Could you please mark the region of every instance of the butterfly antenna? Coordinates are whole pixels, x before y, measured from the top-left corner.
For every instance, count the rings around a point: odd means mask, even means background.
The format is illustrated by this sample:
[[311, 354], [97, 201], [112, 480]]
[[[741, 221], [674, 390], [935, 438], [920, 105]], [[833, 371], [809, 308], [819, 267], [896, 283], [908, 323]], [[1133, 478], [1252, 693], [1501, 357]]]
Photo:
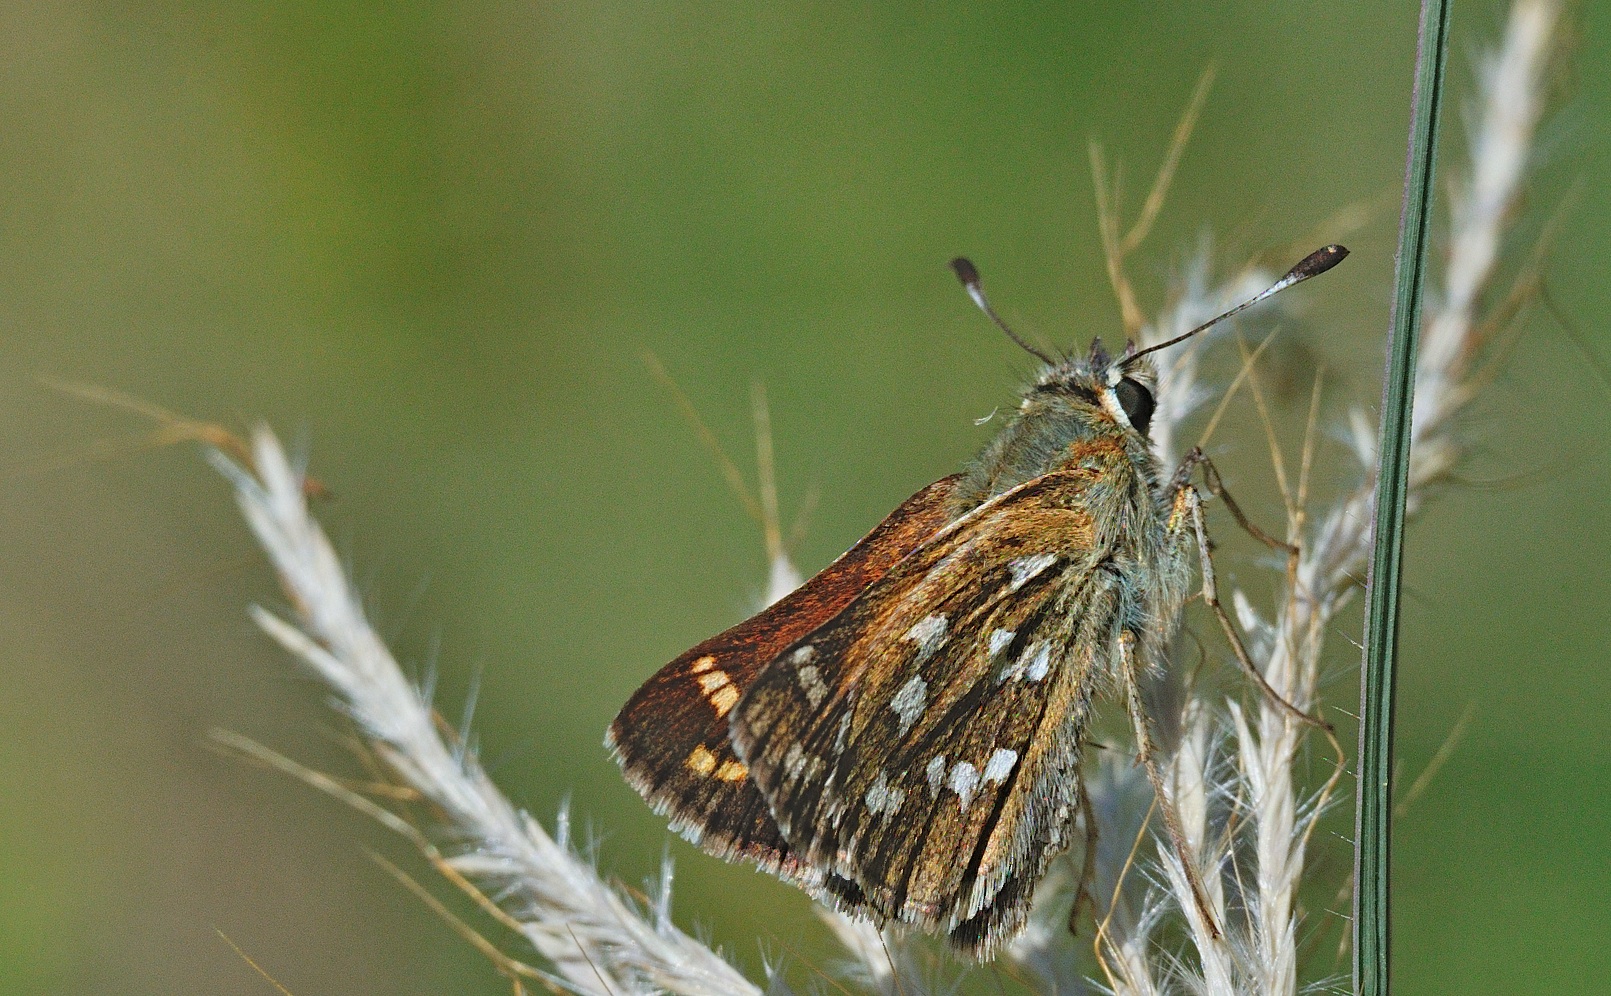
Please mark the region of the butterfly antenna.
[[1138, 351], [1131, 355], [1131, 359], [1168, 347], [1188, 339], [1286, 289], [1329, 270], [1349, 255], [1349, 250], [1340, 245], [1332, 244], [1312, 252], [1292, 268], [1279, 280], [1252, 298], [1183, 334]]
[[998, 328], [1002, 330], [1011, 340], [1023, 349], [1049, 365], [1056, 362], [1048, 355], [1032, 346], [1010, 329], [994, 310], [983, 292], [979, 272], [972, 262], [964, 257], [957, 257], [951, 261], [950, 265], [972, 300]]

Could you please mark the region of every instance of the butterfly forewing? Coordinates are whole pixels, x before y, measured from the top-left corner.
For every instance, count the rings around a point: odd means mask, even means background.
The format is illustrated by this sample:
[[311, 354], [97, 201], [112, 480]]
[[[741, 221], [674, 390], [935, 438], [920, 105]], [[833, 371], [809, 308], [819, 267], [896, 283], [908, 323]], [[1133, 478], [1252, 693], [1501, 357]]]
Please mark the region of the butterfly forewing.
[[724, 857], [743, 857], [811, 889], [820, 885], [844, 906], [859, 906], [859, 891], [849, 883], [836, 881], [821, 867], [800, 863], [777, 828], [769, 807], [729, 743], [729, 714], [759, 672], [782, 650], [841, 611], [852, 599], [951, 519], [950, 502], [958, 478], [947, 477], [912, 496], [851, 549], [788, 596], [756, 616], [700, 644], [666, 665], [639, 688], [618, 714], [605, 740], [629, 781], [658, 812], [670, 815], [672, 827], [711, 853]]
[[[680, 656], [642, 687], [619, 715], [607, 738], [633, 785], [690, 837], [717, 855], [747, 857], [854, 913], [947, 933], [954, 947], [987, 957], [1020, 930], [1049, 859], [1066, 847], [1081, 803], [1080, 760], [1092, 699], [1121, 674], [1133, 693], [1138, 672], [1161, 665], [1191, 576], [1184, 545], [1202, 530], [1188, 477], [1199, 453], [1166, 480], [1148, 435], [1160, 378], [1149, 353], [1208, 329], [1212, 321], [1165, 343], [1112, 356], [1095, 341], [1086, 356], [1047, 361], [1006, 423], [965, 473], [918, 493], [835, 564], [778, 606]], [[1336, 263], [1347, 250], [1327, 246], [1225, 318]], [[1175, 813], [1162, 799], [1171, 842], [1181, 856], [1202, 916], [1212, 919]], [[1163, 780], [1145, 732], [1150, 720], [1132, 694], [1125, 703], [1153, 787]], [[985, 301], [972, 263], [953, 262], [973, 299], [1001, 325]]]
[[794, 851], [811, 866], [827, 868], [862, 887], [869, 909], [884, 917], [950, 931], [958, 945], [983, 951], [1020, 922], [1046, 861], [1060, 850], [1078, 804], [1080, 730], [1097, 680], [1090, 650], [1114, 623], [1116, 598], [1099, 563], [1104, 554], [1091, 509], [1090, 472], [1077, 470], [1045, 475], [991, 500], [940, 532], [863, 592], [847, 609], [795, 643], [758, 677], [732, 713], [733, 740]]

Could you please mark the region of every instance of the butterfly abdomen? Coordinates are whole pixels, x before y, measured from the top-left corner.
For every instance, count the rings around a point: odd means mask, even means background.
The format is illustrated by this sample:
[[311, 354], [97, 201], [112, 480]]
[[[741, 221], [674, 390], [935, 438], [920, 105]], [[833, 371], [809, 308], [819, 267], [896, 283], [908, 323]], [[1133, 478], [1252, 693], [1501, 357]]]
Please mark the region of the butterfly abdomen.
[[[717, 854], [750, 858], [843, 909], [945, 933], [956, 948], [986, 957], [1020, 931], [1049, 860], [1067, 847], [1081, 804], [1080, 765], [1092, 701], [1122, 675], [1138, 751], [1160, 796], [1165, 794], [1152, 753], [1137, 678], [1140, 669], [1159, 666], [1188, 583], [1185, 513], [1199, 514], [1191, 488], [1163, 482], [1149, 435], [1159, 377], [1149, 353], [1198, 334], [1214, 321], [1144, 350], [1131, 344], [1115, 358], [1094, 341], [1086, 357], [1056, 361], [1017, 338], [987, 304], [974, 265], [959, 257], [952, 265], [973, 298], [1010, 337], [1047, 363], [1006, 425], [966, 471], [915, 494], [847, 554], [780, 603], [686, 653], [653, 676], [618, 715], [607, 740], [633, 785], [702, 847]], [[1347, 251], [1332, 245], [1308, 257], [1265, 292], [1219, 317], [1225, 318], [1336, 263]], [[1178, 852], [1188, 851], [1182, 835], [1166, 817]]]

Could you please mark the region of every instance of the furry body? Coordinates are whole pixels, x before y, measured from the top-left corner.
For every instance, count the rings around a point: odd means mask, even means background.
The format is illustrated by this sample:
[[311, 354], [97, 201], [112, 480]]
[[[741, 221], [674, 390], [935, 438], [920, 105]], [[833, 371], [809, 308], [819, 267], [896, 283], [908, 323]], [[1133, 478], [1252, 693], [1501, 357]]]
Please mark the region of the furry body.
[[749, 859], [851, 913], [943, 933], [964, 952], [986, 956], [1019, 931], [1047, 862], [1069, 845], [1080, 801], [1080, 761], [1091, 702], [1131, 669], [1159, 666], [1188, 584], [1182, 487], [1163, 480], [1146, 433], [1156, 375], [1147, 358], [1110, 358], [1095, 343], [1088, 356], [1050, 364], [1024, 393], [1019, 410], [967, 471], [920, 491], [852, 550], [773, 608], [682, 655], [645, 684], [616, 718], [607, 740], [633, 785], [692, 840], [719, 856]]

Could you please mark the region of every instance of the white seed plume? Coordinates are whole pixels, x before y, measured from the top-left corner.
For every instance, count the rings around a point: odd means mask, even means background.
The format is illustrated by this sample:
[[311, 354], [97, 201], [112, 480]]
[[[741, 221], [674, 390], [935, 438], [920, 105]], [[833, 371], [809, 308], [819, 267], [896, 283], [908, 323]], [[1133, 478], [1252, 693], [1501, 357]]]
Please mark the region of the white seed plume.
[[444, 742], [431, 706], [404, 674], [366, 616], [335, 551], [307, 508], [302, 479], [292, 468], [276, 438], [260, 429], [252, 439], [256, 476], [215, 453], [215, 462], [234, 485], [239, 506], [291, 597], [297, 613], [294, 622], [254, 607], [255, 621], [335, 692], [340, 709], [352, 718], [393, 775], [439, 809], [444, 832], [438, 842], [452, 868], [495, 897], [568, 990], [600, 996], [672, 992], [718, 996], [759, 996], [761, 990], [705, 945], [680, 931], [669, 917], [670, 865], [665, 868], [661, 895], [648, 912], [640, 911], [567, 846], [563, 829], [558, 840], [501, 794], [472, 755]]
[[[1106, 982], [1120, 996], [1178, 989], [1215, 996], [1295, 996], [1299, 990], [1297, 889], [1303, 877], [1316, 800], [1300, 791], [1294, 767], [1308, 730], [1260, 696], [1247, 709], [1232, 700], [1215, 707], [1187, 689], [1181, 738], [1171, 763], [1173, 801], [1183, 821], [1214, 915], [1227, 936], [1213, 940], [1201, 922], [1179, 856], [1159, 841], [1162, 888], [1146, 889], [1138, 906], [1121, 902], [1103, 930]], [[1481, 301], [1493, 278], [1525, 179], [1562, 15], [1556, 0], [1520, 0], [1513, 6], [1503, 45], [1480, 65], [1471, 164], [1450, 190], [1454, 207], [1441, 304], [1428, 309], [1419, 353], [1411, 461], [1412, 511], [1464, 453], [1450, 423], [1483, 385], [1475, 367], [1486, 337]], [[1295, 578], [1265, 617], [1241, 591], [1232, 595], [1254, 661], [1272, 688], [1300, 709], [1312, 710], [1327, 626], [1354, 592], [1367, 555], [1374, 488], [1375, 429], [1363, 412], [1351, 415], [1351, 439], [1365, 482], [1294, 537], [1301, 550]], [[1167, 460], [1173, 458], [1180, 418], [1201, 402], [1191, 349], [1186, 357], [1163, 368], [1152, 432]], [[1160, 341], [1218, 309], [1223, 293], [1195, 302], [1206, 283], [1195, 268], [1175, 315], [1159, 321], [1142, 341]], [[1153, 925], [1170, 912], [1186, 918], [1189, 953], [1158, 951], [1149, 941]], [[1045, 951], [1015, 947], [1012, 954], [1045, 979]], [[1209, 737], [1205, 718], [1217, 712], [1220, 739]], [[1234, 800], [1235, 838], [1225, 833]]]
[[[670, 865], [648, 910], [640, 910], [571, 850], [564, 816], [553, 835], [500, 794], [473, 756], [444, 738], [429, 701], [406, 677], [371, 626], [333, 549], [306, 507], [300, 478], [266, 429], [255, 435], [252, 473], [215, 456], [296, 608], [292, 621], [254, 608], [257, 622], [327, 684], [394, 777], [426, 798], [440, 813], [440, 829], [431, 842], [451, 869], [494, 897], [550, 968], [555, 986], [591, 996], [635, 996], [666, 992], [711, 996], [759, 996], [763, 989], [670, 921]], [[1206, 700], [1191, 689], [1178, 689], [1179, 732], [1166, 763], [1170, 792], [1223, 938], [1212, 938], [1190, 895], [1182, 859], [1161, 839], [1133, 865], [1129, 853], [1149, 813], [1150, 792], [1130, 760], [1111, 750], [1086, 768], [1099, 837], [1093, 887], [1104, 988], [1122, 996], [1188, 992], [1219, 996], [1296, 996], [1300, 987], [1298, 894], [1317, 806], [1297, 781], [1296, 764], [1307, 730], [1259, 696], [1246, 705]], [[1419, 357], [1411, 470], [1412, 509], [1464, 453], [1451, 422], [1484, 383], [1474, 366], [1485, 342], [1483, 299], [1503, 254], [1529, 164], [1563, 16], [1558, 0], [1517, 0], [1502, 45], [1479, 66], [1470, 165], [1451, 186], [1451, 228], [1439, 302], [1428, 308]], [[1274, 690], [1301, 709], [1314, 709], [1323, 643], [1330, 622], [1351, 596], [1367, 551], [1376, 434], [1368, 416], [1354, 411], [1347, 430], [1365, 482], [1295, 534], [1301, 550], [1294, 583], [1264, 612], [1239, 591], [1229, 593], [1255, 663]], [[1080, 848], [1077, 836], [1070, 856], [1054, 862], [1026, 929], [1007, 954], [1052, 993], [1087, 992], [1090, 967], [1066, 929]], [[935, 991], [935, 965], [903, 934], [823, 911], [851, 960], [845, 978], [871, 993], [915, 995]], [[1198, 340], [1161, 365], [1151, 436], [1167, 466], [1177, 460], [1189, 418], [1212, 393], [1197, 384]], [[1205, 252], [1188, 268], [1182, 297], [1140, 335], [1143, 345], [1183, 332], [1267, 284], [1256, 272], [1211, 290]], [[934, 795], [953, 790], [965, 810], [982, 781], [1009, 776], [1016, 759], [999, 750], [983, 767], [934, 756], [923, 770]], [[780, 552], [773, 559], [766, 600], [774, 602], [798, 583], [799, 575]], [[1184, 918], [1183, 947], [1160, 945], [1157, 927], [1167, 916]], [[930, 654], [946, 638], [943, 618], [910, 636]], [[902, 805], [884, 782], [867, 802], [891, 814]], [[1006, 650], [1012, 635], [1003, 630], [988, 639], [993, 654]], [[769, 964], [767, 992], [788, 991]], [[377, 811], [385, 825], [409, 832], [398, 816]], [[1025, 562], [1021, 584], [1048, 566]], [[1022, 665], [1022, 677], [1034, 680], [1047, 672]], [[801, 754], [790, 767], [822, 762]]]

